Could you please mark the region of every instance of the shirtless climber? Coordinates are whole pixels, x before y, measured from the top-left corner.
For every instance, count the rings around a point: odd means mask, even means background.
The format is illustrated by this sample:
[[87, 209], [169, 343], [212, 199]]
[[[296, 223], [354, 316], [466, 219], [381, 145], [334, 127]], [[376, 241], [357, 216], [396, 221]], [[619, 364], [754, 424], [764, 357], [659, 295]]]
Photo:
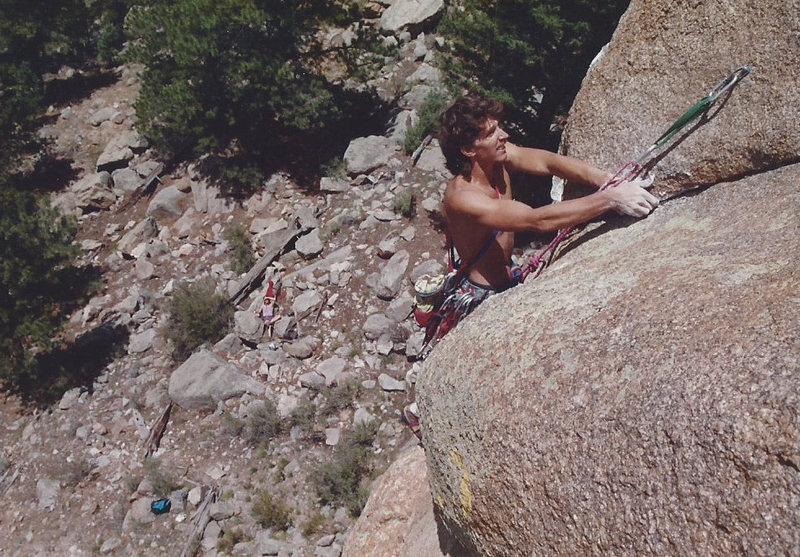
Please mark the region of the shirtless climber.
[[[452, 242], [461, 259], [461, 274], [454, 298], [463, 317], [489, 296], [515, 286], [521, 269], [511, 265], [511, 254], [514, 243], [514, 233], [518, 231], [554, 231], [587, 221], [610, 210], [636, 217], [647, 216], [658, 204], [658, 199], [645, 190], [648, 181], [631, 181], [576, 199], [534, 208], [513, 199], [510, 172], [522, 172], [535, 175], [555, 175], [570, 181], [601, 187], [612, 175], [575, 158], [563, 156], [543, 150], [521, 147], [508, 142], [508, 134], [501, 128], [502, 106], [499, 102], [473, 95], [467, 95], [458, 99], [441, 115], [439, 125], [439, 141], [448, 168], [454, 175], [444, 193], [443, 212]], [[414, 433], [421, 439], [416, 402], [404, 408], [404, 418]]]
[[508, 142], [508, 134], [501, 128], [502, 106], [499, 102], [468, 94], [458, 99], [441, 115], [439, 141], [449, 170], [455, 175], [446, 188], [443, 205], [444, 216], [453, 242], [463, 264], [470, 266], [464, 271], [465, 282], [487, 296], [515, 285], [514, 270], [509, 266], [515, 231], [554, 231], [587, 221], [610, 210], [636, 217], [644, 217], [658, 205], [658, 199], [645, 190], [646, 181], [624, 182], [617, 186], [576, 199], [534, 208], [512, 199], [512, 187], [509, 172], [514, 171], [537, 175], [555, 175], [567, 180], [600, 187], [611, 175], [575, 158], [563, 156], [543, 150], [521, 147]]

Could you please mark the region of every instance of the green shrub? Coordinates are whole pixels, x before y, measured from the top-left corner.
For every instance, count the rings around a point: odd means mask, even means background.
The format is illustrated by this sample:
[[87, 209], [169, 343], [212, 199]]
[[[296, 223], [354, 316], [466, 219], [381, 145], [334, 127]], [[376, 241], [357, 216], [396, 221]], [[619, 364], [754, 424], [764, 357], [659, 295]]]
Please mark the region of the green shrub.
[[250, 405], [244, 427], [244, 436], [247, 441], [251, 443], [256, 444], [263, 442], [268, 442], [283, 431], [283, 423], [274, 400], [267, 398], [263, 402]]
[[251, 513], [254, 519], [261, 527], [279, 531], [285, 531], [291, 524], [291, 514], [289, 509], [285, 503], [279, 499], [273, 497], [271, 493], [266, 489], [262, 489], [256, 495], [251, 509]]
[[70, 263], [79, 251], [73, 241], [77, 229], [74, 219], [64, 217], [50, 205], [46, 197], [17, 191], [5, 186], [0, 176], [0, 382], [16, 387], [41, 381], [36, 368], [36, 356], [52, 348], [54, 339], [70, 312], [86, 300], [95, 285], [84, 268], [78, 268]]
[[321, 414], [326, 417], [352, 406], [359, 396], [361, 392], [361, 384], [359, 380], [355, 379], [351, 379], [339, 383], [333, 387], [324, 389], [322, 394], [326, 398], [320, 410]]
[[224, 296], [216, 293], [215, 285], [212, 279], [207, 278], [192, 282], [183, 282], [176, 287], [167, 309], [169, 315], [165, 331], [166, 338], [172, 343], [172, 354], [175, 359], [182, 360], [188, 357], [194, 349], [206, 342], [212, 343], [218, 341], [229, 331], [234, 309]]
[[409, 218], [413, 216], [414, 202], [414, 197], [410, 188], [400, 188], [395, 193], [392, 204], [392, 208], [395, 213]]
[[147, 458], [145, 461], [145, 470], [151, 483], [154, 494], [159, 497], [164, 497], [181, 487], [180, 481], [171, 474], [163, 470], [158, 460], [154, 458]]
[[426, 136], [433, 131], [436, 125], [440, 114], [447, 106], [449, 102], [449, 97], [445, 92], [438, 90], [434, 90], [427, 95], [417, 110], [417, 122], [407, 130], [404, 140], [404, 149], [407, 155], [411, 155], [419, 147]]
[[310, 435], [313, 431], [316, 414], [316, 405], [308, 398], [303, 398], [298, 403], [296, 407], [290, 412], [290, 423], [292, 427], [298, 427], [304, 435]]
[[319, 512], [314, 512], [301, 526], [301, 531], [304, 538], [308, 539], [321, 530], [325, 520], [324, 516]]
[[231, 553], [235, 545], [248, 539], [248, 538], [242, 530], [241, 528], [229, 528], [224, 531], [223, 535], [219, 537], [216, 548], [218, 552], [224, 555], [232, 554]]
[[368, 496], [368, 484], [373, 468], [373, 454], [372, 445], [378, 428], [374, 422], [360, 424], [342, 439], [334, 451], [332, 458], [317, 465], [311, 476], [317, 496], [322, 504], [331, 504], [344, 506], [354, 518], [361, 513]]
[[236, 224], [227, 228], [222, 237], [228, 242], [229, 260], [230, 267], [233, 272], [237, 274], [243, 274], [250, 270], [257, 261], [254, 254], [250, 239], [250, 234], [241, 224]]

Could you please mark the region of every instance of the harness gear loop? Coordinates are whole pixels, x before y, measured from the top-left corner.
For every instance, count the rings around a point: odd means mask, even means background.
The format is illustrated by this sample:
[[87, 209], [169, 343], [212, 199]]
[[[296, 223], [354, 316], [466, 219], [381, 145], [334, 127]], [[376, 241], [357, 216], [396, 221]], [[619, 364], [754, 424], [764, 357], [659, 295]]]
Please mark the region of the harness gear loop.
[[[699, 100], [674, 122], [667, 130], [636, 158], [627, 162], [608, 180], [598, 189], [601, 191], [613, 187], [638, 175], [642, 170], [642, 162], [652, 153], [664, 145], [681, 130], [700, 116], [706, 114], [713, 104], [722, 96], [729, 91], [742, 79], [750, 73], [750, 66], [743, 65], [729, 74], [713, 87], [708, 94]], [[520, 282], [524, 282], [528, 276], [538, 277], [554, 256], [555, 249], [558, 245], [575, 227], [569, 227], [558, 231], [554, 239], [538, 253], [532, 256], [520, 275]]]

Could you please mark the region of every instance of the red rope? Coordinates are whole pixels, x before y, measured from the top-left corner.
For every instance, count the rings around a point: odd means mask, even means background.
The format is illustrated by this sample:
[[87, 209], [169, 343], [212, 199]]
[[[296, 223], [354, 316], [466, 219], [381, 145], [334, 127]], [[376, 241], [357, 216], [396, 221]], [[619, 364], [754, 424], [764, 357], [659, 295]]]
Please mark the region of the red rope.
[[[574, 225], [560, 230], [552, 241], [538, 253], [533, 255], [527, 264], [523, 269], [520, 276], [520, 282], [524, 282], [530, 274], [535, 278], [539, 276], [544, 269], [549, 265], [553, 258], [556, 248], [563, 240], [574, 228]], [[641, 170], [641, 166], [632, 159], [624, 165], [598, 189], [601, 191], [616, 186], [623, 182], [628, 180], [637, 175]]]

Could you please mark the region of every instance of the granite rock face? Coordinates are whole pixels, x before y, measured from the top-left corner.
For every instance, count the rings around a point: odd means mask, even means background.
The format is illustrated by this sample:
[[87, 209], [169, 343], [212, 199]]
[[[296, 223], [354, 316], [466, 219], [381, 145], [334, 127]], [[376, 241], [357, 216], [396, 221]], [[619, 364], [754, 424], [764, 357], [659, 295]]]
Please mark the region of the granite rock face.
[[405, 450], [376, 483], [369, 500], [358, 520], [349, 534], [342, 553], [342, 557], [360, 557], [368, 555], [372, 557], [466, 557], [465, 553], [446, 532], [438, 526], [425, 473], [426, 468], [424, 451], [417, 445]]
[[[562, 143], [562, 151], [612, 171], [645, 150], [683, 113], [729, 73], [743, 65], [751, 65], [752, 73], [735, 87], [725, 103], [723, 97], [709, 112], [714, 117], [687, 135], [681, 133], [672, 140], [678, 144], [655, 167], [655, 193], [662, 197], [692, 188], [727, 181], [800, 161], [800, 87], [800, 6], [796, 0], [729, 0], [722, 5], [712, 2], [681, 3], [668, 0], [633, 0], [607, 48], [591, 67], [574, 102]], [[581, 193], [568, 185], [565, 198]]]
[[792, 165], [672, 200], [643, 221], [612, 221], [582, 235], [569, 252], [537, 279], [488, 300], [438, 344], [421, 369], [417, 393], [432, 492], [450, 529], [485, 556], [533, 555], [793, 554], [800, 546], [800, 234], [800, 165]]

